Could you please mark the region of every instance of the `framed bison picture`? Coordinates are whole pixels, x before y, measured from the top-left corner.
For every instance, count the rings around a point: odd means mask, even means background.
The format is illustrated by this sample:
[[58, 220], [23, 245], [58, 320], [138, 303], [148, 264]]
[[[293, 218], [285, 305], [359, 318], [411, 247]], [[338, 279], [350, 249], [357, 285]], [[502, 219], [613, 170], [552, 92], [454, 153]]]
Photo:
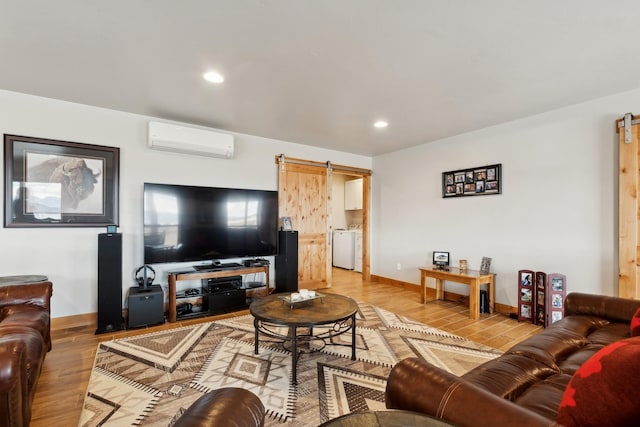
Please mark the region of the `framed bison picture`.
[[119, 148], [55, 140], [4, 134], [4, 166], [5, 174], [4, 223], [5, 227], [103, 227], [110, 224], [118, 225], [119, 197]]

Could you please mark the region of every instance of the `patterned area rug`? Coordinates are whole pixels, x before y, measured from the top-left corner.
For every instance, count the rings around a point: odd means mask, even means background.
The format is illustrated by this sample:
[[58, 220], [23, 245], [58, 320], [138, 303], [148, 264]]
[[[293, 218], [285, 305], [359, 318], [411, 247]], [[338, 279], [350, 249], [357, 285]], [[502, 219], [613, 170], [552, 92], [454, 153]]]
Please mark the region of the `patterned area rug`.
[[386, 380], [392, 367], [403, 358], [418, 356], [457, 375], [461, 375], [476, 366], [499, 355], [499, 351], [411, 320], [360, 301], [357, 317], [357, 360], [351, 361], [351, 349], [343, 345], [350, 343], [350, 334], [341, 335], [324, 347], [311, 348], [299, 358], [297, 373], [298, 385], [291, 385], [291, 355], [280, 344], [261, 340], [258, 354], [254, 355], [254, 338], [253, 319], [250, 315], [210, 322], [101, 343], [98, 348], [79, 423], [80, 426], [114, 426], [133, 425], [170, 426], [198, 398], [208, 391], [224, 387], [243, 387], [261, 397], [268, 414], [265, 426], [312, 426], [353, 411], [383, 409]]

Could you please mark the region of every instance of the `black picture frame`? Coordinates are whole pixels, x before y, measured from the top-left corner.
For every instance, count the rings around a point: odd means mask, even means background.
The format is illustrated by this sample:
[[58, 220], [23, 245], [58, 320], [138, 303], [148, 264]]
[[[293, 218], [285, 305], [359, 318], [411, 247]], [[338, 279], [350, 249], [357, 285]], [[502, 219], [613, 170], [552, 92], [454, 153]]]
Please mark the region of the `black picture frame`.
[[491, 265], [492, 259], [491, 257], [483, 257], [481, 261], [480, 272], [482, 274], [489, 274], [490, 272]]
[[432, 263], [436, 266], [441, 268], [450, 266], [450, 253], [445, 251], [433, 251]]
[[117, 225], [119, 218], [119, 170], [120, 148], [24, 136], [4, 134], [4, 167], [5, 173], [4, 226], [9, 228], [14, 227], [103, 227], [107, 225]]
[[494, 164], [492, 165], [442, 172], [442, 197], [447, 198], [484, 195], [502, 194], [502, 164]]

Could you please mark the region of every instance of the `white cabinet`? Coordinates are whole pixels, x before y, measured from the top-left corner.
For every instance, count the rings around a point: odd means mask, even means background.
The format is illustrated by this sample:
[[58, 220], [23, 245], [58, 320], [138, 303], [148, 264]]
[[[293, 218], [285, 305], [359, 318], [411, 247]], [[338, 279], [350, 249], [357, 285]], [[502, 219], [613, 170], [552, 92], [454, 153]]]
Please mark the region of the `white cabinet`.
[[363, 190], [363, 178], [347, 181], [345, 183], [345, 210], [363, 210], [363, 202], [362, 198]]

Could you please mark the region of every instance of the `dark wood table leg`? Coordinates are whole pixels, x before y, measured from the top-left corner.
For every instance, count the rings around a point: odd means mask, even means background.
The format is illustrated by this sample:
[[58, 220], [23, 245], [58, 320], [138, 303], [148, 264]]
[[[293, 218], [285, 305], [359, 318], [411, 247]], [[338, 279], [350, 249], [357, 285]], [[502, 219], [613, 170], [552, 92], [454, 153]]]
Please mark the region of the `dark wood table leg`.
[[353, 314], [351, 319], [352, 327], [352, 355], [351, 360], [356, 360], [356, 321], [355, 314]]
[[254, 328], [255, 332], [254, 347], [254, 354], [258, 355], [259, 339], [259, 321], [256, 319], [254, 319]]
[[297, 384], [297, 357], [298, 359], [297, 352], [297, 326], [291, 326], [292, 340], [292, 380], [293, 384]]

